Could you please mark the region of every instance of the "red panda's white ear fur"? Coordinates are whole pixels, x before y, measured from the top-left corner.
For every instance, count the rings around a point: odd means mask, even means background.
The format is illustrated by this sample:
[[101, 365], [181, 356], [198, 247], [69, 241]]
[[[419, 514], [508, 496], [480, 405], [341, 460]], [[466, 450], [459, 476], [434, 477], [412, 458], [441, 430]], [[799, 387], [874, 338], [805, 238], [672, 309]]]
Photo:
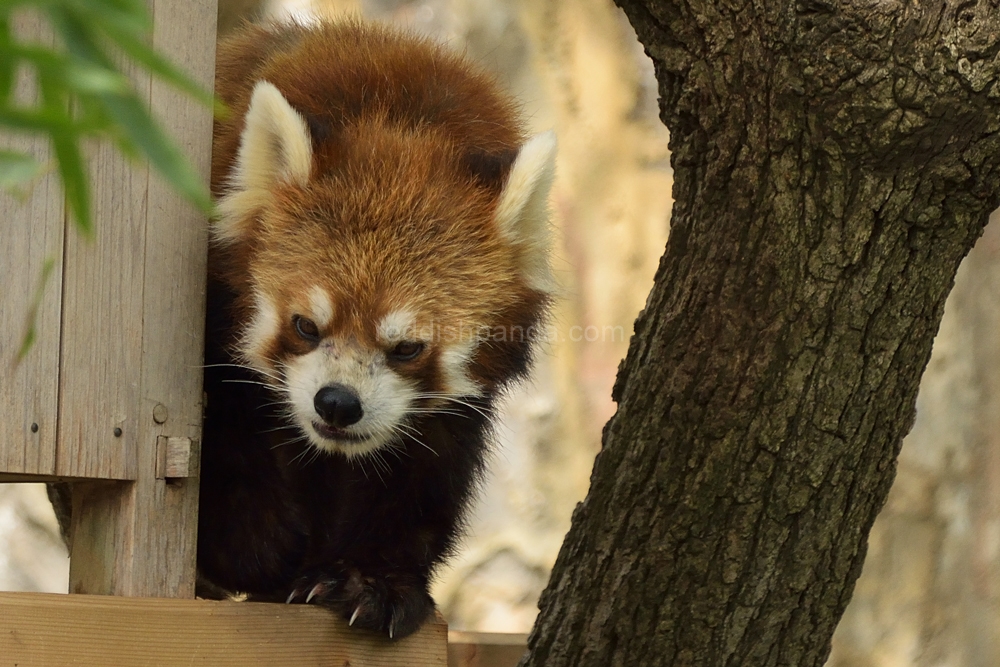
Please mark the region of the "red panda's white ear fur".
[[549, 131], [532, 137], [521, 148], [509, 174], [496, 211], [495, 217], [501, 233], [519, 249], [521, 269], [530, 286], [545, 293], [553, 293], [555, 288], [548, 261], [550, 241], [548, 207], [548, 197], [555, 171], [556, 139], [554, 132]]
[[305, 184], [309, 179], [312, 162], [312, 143], [307, 123], [272, 83], [261, 81], [255, 85], [246, 114], [238, 152], [228, 183], [228, 192], [218, 202], [218, 218], [213, 227], [214, 236], [221, 241], [233, 241], [242, 237], [250, 215], [266, 204], [275, 185], [279, 183]]

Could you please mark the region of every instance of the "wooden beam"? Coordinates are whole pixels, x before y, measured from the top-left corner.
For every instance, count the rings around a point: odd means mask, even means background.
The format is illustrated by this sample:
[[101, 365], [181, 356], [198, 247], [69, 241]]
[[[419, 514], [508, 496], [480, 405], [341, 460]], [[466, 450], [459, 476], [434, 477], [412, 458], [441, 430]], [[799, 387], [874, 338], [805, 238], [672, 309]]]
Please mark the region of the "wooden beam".
[[219, 667], [283, 666], [310, 667], [445, 667], [447, 663], [447, 626], [440, 617], [426, 623], [418, 632], [399, 642], [391, 642], [374, 634], [349, 628], [346, 623], [326, 610], [314, 606], [284, 604], [25, 593], [0, 593], [0, 654], [4, 665], [74, 665], [78, 667], [134, 666], [185, 667], [196, 665]]
[[0, 472], [0, 483], [35, 483], [73, 481], [72, 479], [51, 475], [28, 474]]
[[[198, 486], [196, 457], [201, 435], [203, 342], [207, 221], [146, 166], [133, 164], [102, 146], [91, 164], [95, 197], [96, 243], [88, 244], [71, 237], [68, 241], [63, 347], [64, 358], [57, 472], [67, 476], [127, 480], [116, 482], [75, 482], [70, 575], [70, 592], [137, 596], [194, 597]], [[208, 90], [213, 85], [216, 0], [152, 0], [149, 4], [154, 21], [153, 45]], [[159, 122], [208, 179], [212, 131], [211, 109], [144, 72], [132, 76]], [[186, 460], [177, 446], [171, 457], [169, 444], [188, 443]]]

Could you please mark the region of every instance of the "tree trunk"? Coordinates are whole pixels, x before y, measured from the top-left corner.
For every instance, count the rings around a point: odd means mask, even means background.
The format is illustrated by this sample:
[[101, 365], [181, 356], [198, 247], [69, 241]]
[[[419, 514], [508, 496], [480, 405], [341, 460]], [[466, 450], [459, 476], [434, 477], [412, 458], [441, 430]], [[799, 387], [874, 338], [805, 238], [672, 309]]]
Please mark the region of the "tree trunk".
[[945, 307], [930, 359], [921, 381], [913, 428], [903, 441], [894, 484], [870, 534], [864, 568], [832, 641], [832, 651], [826, 667], [944, 667], [998, 667], [1000, 661], [1000, 542], [997, 530], [1000, 525], [1000, 317], [1000, 213], [995, 211], [983, 235], [961, 265]]
[[900, 443], [913, 421], [916, 392], [955, 272], [998, 203], [1000, 152], [1000, 9], [996, 0], [881, 0], [756, 0], [752, 2], [619, 0], [656, 66], [662, 118], [670, 128], [676, 189], [670, 240], [614, 390], [619, 410], [606, 427], [587, 499], [578, 508], [545, 593], [523, 666], [654, 665], [821, 666], [863, 563], [866, 537], [891, 485]]

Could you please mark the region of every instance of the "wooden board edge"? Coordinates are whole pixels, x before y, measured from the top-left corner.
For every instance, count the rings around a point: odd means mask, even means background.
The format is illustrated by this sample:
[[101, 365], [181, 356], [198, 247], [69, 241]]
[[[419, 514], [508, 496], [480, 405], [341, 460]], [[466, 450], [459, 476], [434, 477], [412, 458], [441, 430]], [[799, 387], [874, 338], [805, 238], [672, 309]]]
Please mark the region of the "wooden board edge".
[[5, 664], [74, 664], [82, 667], [114, 665], [125, 667], [154, 664], [163, 667], [199, 665], [226, 667], [269, 665], [379, 667], [445, 667], [447, 663], [447, 627], [438, 616], [429, 620], [417, 633], [395, 643], [371, 633], [349, 628], [345, 621], [324, 609], [308, 605], [104, 596], [31, 593], [0, 593], [0, 652]]
[[54, 475], [49, 475], [26, 473], [16, 473], [0, 472], [0, 483], [35, 483], [72, 481], [77, 478], [70, 478]]

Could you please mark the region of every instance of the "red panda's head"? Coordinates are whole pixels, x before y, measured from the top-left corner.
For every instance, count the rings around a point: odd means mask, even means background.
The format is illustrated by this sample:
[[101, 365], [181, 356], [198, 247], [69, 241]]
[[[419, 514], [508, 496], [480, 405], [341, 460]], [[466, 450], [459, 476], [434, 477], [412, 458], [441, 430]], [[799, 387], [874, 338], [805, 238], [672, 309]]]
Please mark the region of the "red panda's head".
[[553, 286], [548, 265], [547, 197], [553, 174], [555, 141], [551, 133], [536, 136], [506, 155], [474, 155], [433, 126], [399, 127], [378, 118], [356, 122], [319, 141], [307, 121], [270, 82], [256, 84], [245, 117], [239, 149], [213, 232], [214, 243], [238, 257], [238, 307], [243, 328], [236, 344], [238, 356], [261, 373], [282, 395], [292, 418], [317, 448], [353, 456], [364, 455], [409, 433], [421, 414], [492, 392], [525, 370], [531, 341]]

